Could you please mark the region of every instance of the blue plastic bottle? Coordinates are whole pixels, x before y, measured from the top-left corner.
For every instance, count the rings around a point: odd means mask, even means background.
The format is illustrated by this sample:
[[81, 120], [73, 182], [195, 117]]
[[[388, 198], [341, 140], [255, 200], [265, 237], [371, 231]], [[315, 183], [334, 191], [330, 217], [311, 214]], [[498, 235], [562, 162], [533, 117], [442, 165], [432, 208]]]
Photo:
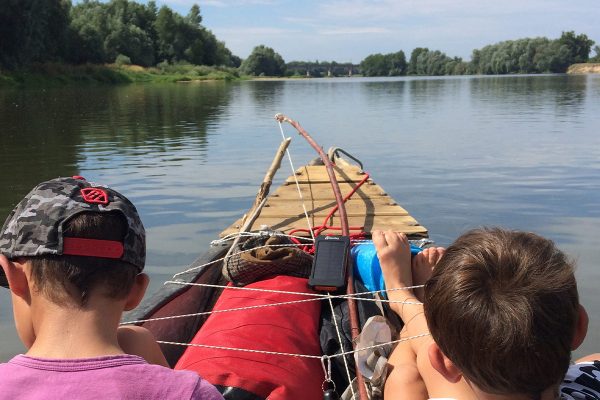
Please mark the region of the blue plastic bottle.
[[[385, 290], [385, 285], [380, 265], [375, 248], [372, 242], [355, 245], [351, 250], [351, 255], [354, 261], [354, 276], [358, 278], [365, 286], [370, 291], [376, 291]], [[412, 257], [423, 249], [411, 244], [411, 251]], [[384, 291], [383, 293], [384, 297], [387, 297]]]

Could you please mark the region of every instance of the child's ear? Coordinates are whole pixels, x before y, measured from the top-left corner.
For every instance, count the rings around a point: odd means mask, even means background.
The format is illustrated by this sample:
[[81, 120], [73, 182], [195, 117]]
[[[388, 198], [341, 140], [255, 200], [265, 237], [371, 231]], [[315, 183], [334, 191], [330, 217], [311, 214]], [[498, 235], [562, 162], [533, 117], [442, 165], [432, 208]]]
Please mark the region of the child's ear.
[[462, 377], [461, 371], [453, 364], [451, 360], [446, 357], [439, 348], [435, 342], [431, 343], [428, 349], [428, 354], [430, 362], [433, 368], [437, 371], [448, 381], [452, 383], [458, 383]]
[[10, 288], [15, 326], [18, 335], [25, 347], [30, 348], [33, 344], [36, 338], [31, 315], [31, 294], [29, 286], [29, 278], [25, 268], [25, 263], [18, 261], [10, 261], [5, 256], [0, 254], [0, 263], [5, 273]]
[[589, 319], [588, 315], [585, 309], [582, 305], [579, 305], [578, 316], [575, 328], [575, 331], [571, 348], [573, 350], [577, 349], [583, 342], [587, 334]]
[[5, 273], [11, 292], [29, 302], [30, 295], [28, 278], [23, 267], [25, 263], [14, 262], [7, 259], [4, 255], [0, 254], [0, 264]]
[[141, 301], [144, 295], [146, 290], [149, 283], [149, 279], [148, 275], [144, 273], [139, 273], [141, 274], [136, 275], [135, 280], [127, 299], [125, 306], [125, 310], [128, 311], [134, 309]]

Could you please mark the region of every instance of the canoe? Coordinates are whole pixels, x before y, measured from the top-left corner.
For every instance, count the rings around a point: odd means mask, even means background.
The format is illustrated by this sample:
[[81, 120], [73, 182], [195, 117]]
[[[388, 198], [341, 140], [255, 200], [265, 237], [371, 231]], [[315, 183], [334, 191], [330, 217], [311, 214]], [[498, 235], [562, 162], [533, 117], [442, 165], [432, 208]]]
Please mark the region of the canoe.
[[[144, 326], [154, 334], [171, 366], [197, 370], [201, 375], [219, 388], [227, 399], [300, 399], [323, 398], [324, 392], [334, 390], [340, 395], [346, 388], [334, 386], [337, 381], [347, 383], [357, 375], [353, 365], [346, 371], [329, 372], [333, 358], [323, 357], [324, 315], [331, 310], [330, 319], [339, 331], [330, 335], [337, 338], [350, 335], [345, 331], [340, 333], [335, 321], [342, 316], [347, 298], [336, 297], [326, 305], [325, 298], [308, 288], [306, 279], [295, 276], [266, 276], [240, 290], [228, 283], [223, 273], [224, 257], [239, 255], [239, 247], [262, 232], [276, 232], [293, 237], [296, 242], [311, 243], [311, 235], [340, 235], [340, 218], [327, 169], [322, 160], [317, 159], [299, 168], [279, 187], [246, 214], [223, 230], [204, 252], [183, 271], [177, 274], [137, 308], [124, 316], [123, 321]], [[368, 241], [373, 230], [391, 230], [404, 232], [413, 241], [427, 241], [428, 231], [366, 174], [356, 159], [341, 149], [331, 149], [327, 156], [332, 163], [336, 181], [343, 196], [351, 194], [344, 204], [353, 243]], [[368, 307], [358, 307], [360, 325], [364, 324]], [[340, 344], [327, 352], [351, 352], [345, 345]], [[357, 292], [366, 291], [360, 281], [354, 284]], [[353, 356], [344, 355], [344, 362], [354, 364]], [[400, 328], [401, 322], [392, 318], [394, 327]], [[380, 311], [387, 303], [378, 303]], [[372, 301], [367, 305], [373, 308], [376, 301]], [[377, 300], [377, 296], [371, 293], [371, 298]]]

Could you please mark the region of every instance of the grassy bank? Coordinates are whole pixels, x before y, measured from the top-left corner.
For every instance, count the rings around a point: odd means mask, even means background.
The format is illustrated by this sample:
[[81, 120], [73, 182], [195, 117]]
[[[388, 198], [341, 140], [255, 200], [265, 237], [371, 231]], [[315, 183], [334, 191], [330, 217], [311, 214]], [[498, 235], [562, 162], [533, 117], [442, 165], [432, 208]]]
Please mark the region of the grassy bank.
[[0, 71], [0, 86], [52, 86], [70, 84], [122, 84], [142, 82], [152, 83], [159, 82], [169, 82], [215, 80], [230, 80], [241, 79], [236, 68], [219, 67], [199, 66], [188, 64], [177, 64], [173, 65], [164, 63], [152, 68], [146, 68], [134, 65], [101, 65], [89, 64], [76, 66], [53, 63], [46, 63], [31, 66], [25, 69], [14, 71]]

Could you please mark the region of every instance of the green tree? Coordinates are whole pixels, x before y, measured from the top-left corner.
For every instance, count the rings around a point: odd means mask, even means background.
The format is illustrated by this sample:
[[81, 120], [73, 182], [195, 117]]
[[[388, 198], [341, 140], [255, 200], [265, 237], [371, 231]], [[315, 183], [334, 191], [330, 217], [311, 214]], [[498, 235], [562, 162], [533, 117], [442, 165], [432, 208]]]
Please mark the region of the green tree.
[[566, 32], [562, 32], [561, 36], [558, 40], [559, 44], [566, 46], [570, 56], [570, 63], [585, 63], [589, 58], [589, 54], [594, 43], [594, 41], [588, 38], [586, 34], [575, 35], [575, 31], [570, 31]]
[[360, 64], [360, 69], [362, 74], [369, 77], [376, 76], [387, 76], [389, 72], [389, 66], [388, 62], [383, 54], [378, 53], [367, 56]]
[[191, 8], [186, 18], [187, 18], [187, 22], [193, 26], [197, 26], [198, 27], [200, 26], [202, 21], [202, 17], [200, 13], [200, 7], [196, 4], [194, 4]]
[[589, 60], [589, 62], [600, 63], [600, 46], [596, 45], [594, 48], [594, 52], [596, 53], [594, 57]]
[[34, 62], [39, 62], [61, 60], [64, 56], [68, 35], [70, 0], [48, 0], [44, 1], [32, 0], [2, 0], [0, 4], [0, 67], [15, 68]]
[[577, 35], [572, 31], [563, 33], [560, 39], [552, 40], [544, 37], [532, 38], [525, 38], [512, 41], [505, 41], [483, 47], [473, 51], [472, 60], [468, 68], [470, 73], [487, 74], [532, 73], [564, 73], [570, 65], [577, 62], [584, 62], [588, 60], [591, 47], [593, 43], [585, 34]]
[[428, 48], [424, 48], [418, 47], [411, 52], [411, 56], [408, 65], [407, 70], [407, 74], [412, 75], [416, 75], [418, 74], [417, 69], [417, 65], [418, 59], [421, 54], [421, 53], [425, 53], [429, 52]]
[[156, 33], [154, 29], [154, 24], [156, 17], [156, 6], [154, 2], [149, 2], [147, 6], [126, 0], [113, 0], [108, 3], [86, 0], [72, 8], [70, 61], [78, 63], [83, 62], [108, 63], [115, 61], [117, 55], [122, 54], [130, 58], [132, 63], [147, 66], [154, 64], [156, 53]]
[[406, 58], [404, 53], [401, 49], [399, 52], [393, 53], [387, 55], [389, 60], [390, 65], [390, 69], [388, 73], [389, 76], [397, 76], [406, 75], [407, 69], [407, 65]]
[[249, 57], [242, 62], [240, 69], [244, 74], [257, 76], [261, 75], [268, 76], [284, 76], [286, 68], [283, 58], [271, 48], [260, 44], [259, 46], [255, 47]]
[[367, 56], [361, 63], [360, 66], [361, 73], [366, 76], [396, 76], [405, 75], [407, 67], [406, 58], [404, 52], [401, 50], [395, 53], [383, 54], [375, 54]]

